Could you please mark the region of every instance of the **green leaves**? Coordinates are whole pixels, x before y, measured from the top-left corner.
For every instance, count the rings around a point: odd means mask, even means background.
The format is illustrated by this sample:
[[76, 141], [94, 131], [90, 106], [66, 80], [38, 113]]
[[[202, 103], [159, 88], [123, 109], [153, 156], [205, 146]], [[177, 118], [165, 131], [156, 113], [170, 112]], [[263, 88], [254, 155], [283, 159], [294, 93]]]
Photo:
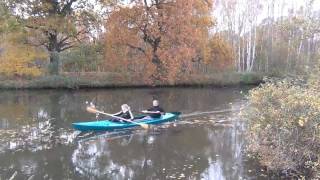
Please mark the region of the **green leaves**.
[[94, 28], [98, 28], [100, 22], [99, 20], [98, 11], [94, 11], [94, 7], [99, 5], [97, 1], [75, 0], [47, 1], [37, 0], [14, 0], [6, 4], [10, 7], [12, 12], [16, 12], [15, 15], [21, 18], [22, 25], [26, 28], [29, 38], [29, 43], [33, 45], [46, 47], [50, 51], [55, 51], [59, 52], [70, 48], [76, 45], [81, 41], [88, 38]]
[[[13, 0], [11, 1], [7, 1], [4, 7], [8, 7], [4, 13], [14, 12], [15, 17], [13, 16], [15, 20], [19, 19], [21, 23], [19, 25], [25, 28], [26, 35], [28, 43], [34, 46], [43, 47], [49, 51], [50, 57], [50, 63], [49, 67], [54, 74], [58, 72], [60, 61], [57, 57], [60, 55], [53, 55], [61, 52], [79, 45], [81, 42], [90, 38], [90, 33], [96, 33], [100, 26], [101, 21], [98, 21], [99, 17], [95, 7], [101, 5], [96, 3], [99, 1], [75, 0], [43, 1], [44, 0]], [[6, 20], [5, 22], [7, 26], [0, 26], [3, 27], [9, 27], [12, 29], [6, 28], [11, 32], [16, 26], [15, 22]], [[0, 32], [5, 30], [0, 29]], [[0, 19], [0, 23], [2, 23], [1, 18]]]
[[86, 72], [86, 71], [90, 72], [97, 71], [101, 68], [103, 61], [103, 46], [100, 44], [89, 44], [83, 43], [85, 44], [82, 44], [78, 47], [71, 50], [67, 51], [61, 53], [61, 59], [63, 66], [64, 70], [68, 72]]
[[22, 27], [17, 18], [13, 16], [10, 12], [8, 7], [3, 3], [0, 3], [0, 35], [4, 33], [7, 33], [15, 31], [21, 30], [21, 26]]

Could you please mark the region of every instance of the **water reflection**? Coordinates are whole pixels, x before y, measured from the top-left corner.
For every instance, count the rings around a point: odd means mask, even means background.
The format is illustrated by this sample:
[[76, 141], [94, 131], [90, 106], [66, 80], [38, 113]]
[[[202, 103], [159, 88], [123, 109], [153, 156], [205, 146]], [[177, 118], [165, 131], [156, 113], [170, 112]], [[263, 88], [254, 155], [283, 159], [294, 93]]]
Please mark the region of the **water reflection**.
[[[217, 89], [207, 88], [203, 89], [191, 88], [171, 88], [167, 89], [132, 89], [110, 90], [52, 91], [4, 91], [0, 92], [0, 149], [0, 178], [7, 179], [16, 171], [18, 178], [32, 177], [34, 179], [140, 179], [235, 179], [252, 177], [247, 170], [247, 166], [242, 157], [242, 153], [244, 125], [238, 118], [237, 110], [245, 103], [239, 89], [235, 88]], [[139, 128], [126, 131], [93, 133], [80, 134], [69, 126], [75, 121], [85, 121], [96, 118], [93, 115], [85, 112], [85, 101], [94, 101], [97, 106], [107, 112], [117, 112], [121, 104], [128, 103], [137, 112], [149, 106], [153, 98], [158, 98], [165, 109], [172, 111], [181, 111], [185, 115], [174, 124], [166, 124], [147, 131]], [[230, 109], [236, 110], [220, 113], [211, 113], [209, 112]], [[107, 117], [100, 116], [99, 120]]]

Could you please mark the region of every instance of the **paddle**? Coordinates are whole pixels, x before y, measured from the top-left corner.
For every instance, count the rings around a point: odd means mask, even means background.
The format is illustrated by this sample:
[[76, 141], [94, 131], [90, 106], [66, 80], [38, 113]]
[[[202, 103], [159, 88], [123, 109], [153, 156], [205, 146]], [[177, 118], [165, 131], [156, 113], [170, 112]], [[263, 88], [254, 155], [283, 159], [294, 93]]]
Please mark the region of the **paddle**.
[[87, 111], [91, 113], [95, 113], [95, 114], [97, 113], [102, 114], [116, 118], [130, 123], [139, 125], [140, 126], [144, 128], [145, 129], [149, 129], [149, 126], [147, 124], [141, 123], [136, 122], [129, 120], [119, 117], [115, 116], [111, 114], [106, 113], [102, 111], [97, 110], [95, 107], [90, 107], [89, 105], [86, 109]]
[[143, 112], [141, 113], [150, 114], [161, 114], [161, 112], [159, 111], [149, 111], [145, 110], [140, 112]]

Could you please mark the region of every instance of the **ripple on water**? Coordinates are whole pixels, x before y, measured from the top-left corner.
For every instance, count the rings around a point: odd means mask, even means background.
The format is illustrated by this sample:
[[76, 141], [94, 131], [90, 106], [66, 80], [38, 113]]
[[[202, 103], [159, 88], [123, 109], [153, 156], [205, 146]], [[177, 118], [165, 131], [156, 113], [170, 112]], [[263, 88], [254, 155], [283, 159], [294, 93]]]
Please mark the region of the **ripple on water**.
[[78, 133], [70, 129], [58, 128], [60, 129], [54, 129], [51, 125], [50, 120], [46, 120], [48, 121], [36, 123], [31, 125], [22, 126], [21, 128], [5, 130], [0, 130], [0, 137], [1, 135], [0, 144], [0, 153], [25, 151], [26, 150], [34, 152], [46, 149], [50, 149], [58, 145], [67, 145], [73, 143], [74, 140], [77, 134]]

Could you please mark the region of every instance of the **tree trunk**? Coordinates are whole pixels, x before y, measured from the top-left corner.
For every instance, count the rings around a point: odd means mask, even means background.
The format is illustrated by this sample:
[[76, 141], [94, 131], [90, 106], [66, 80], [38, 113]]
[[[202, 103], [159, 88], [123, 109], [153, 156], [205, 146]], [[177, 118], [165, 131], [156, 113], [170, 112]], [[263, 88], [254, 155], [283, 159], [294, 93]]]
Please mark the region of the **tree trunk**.
[[252, 29], [250, 29], [248, 41], [247, 46], [247, 57], [246, 68], [246, 72], [250, 72], [250, 68], [251, 64], [250, 65], [251, 59], [251, 50], [252, 42], [251, 44], [252, 38]]
[[254, 27], [254, 36], [252, 50], [253, 48], [252, 52], [253, 50], [252, 55], [252, 59], [250, 68], [250, 72], [252, 72], [253, 66], [256, 59], [256, 46], [257, 32], [257, 28], [255, 24]]
[[238, 56], [237, 60], [238, 58], [237, 66], [238, 72], [241, 72], [241, 39], [239, 34], [238, 37]]
[[50, 52], [50, 57], [49, 72], [50, 75], [59, 75], [59, 71], [60, 67], [59, 68], [60, 64], [59, 66], [60, 63], [59, 54], [57, 51], [54, 51]]
[[307, 40], [307, 53], [306, 64], [309, 65], [311, 57], [311, 41], [309, 37]]
[[161, 62], [161, 61], [155, 51], [152, 58], [152, 62], [156, 67], [156, 72], [153, 72], [155, 73], [151, 75], [151, 79], [154, 81], [152, 82], [161, 81], [161, 79], [165, 79], [167, 76], [166, 69], [164, 68], [162, 63]]
[[286, 64], [287, 62], [286, 67], [286, 72], [287, 74], [290, 70], [290, 59], [291, 49], [290, 51], [291, 45], [291, 36], [289, 31], [288, 45], [287, 52], [287, 59]]
[[245, 48], [246, 44], [245, 39], [243, 39], [242, 48], [242, 66], [241, 71], [243, 72], [245, 69]]

